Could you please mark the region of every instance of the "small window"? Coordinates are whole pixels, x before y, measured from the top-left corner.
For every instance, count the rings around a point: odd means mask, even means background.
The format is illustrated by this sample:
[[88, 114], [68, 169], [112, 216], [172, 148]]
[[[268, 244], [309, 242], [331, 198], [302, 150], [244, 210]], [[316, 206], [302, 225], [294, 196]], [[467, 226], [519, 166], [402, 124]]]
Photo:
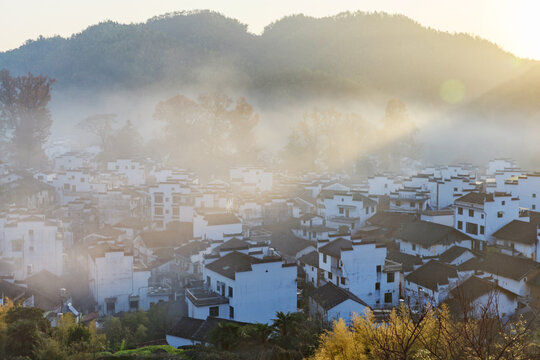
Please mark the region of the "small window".
[[503, 201], [505, 200], [501, 201], [501, 205], [504, 206], [505, 205], [505, 201]]
[[326, 263], [327, 261], [327, 255], [325, 254], [323, 254], [323, 263]]
[[155, 207], [155, 215], [163, 215], [163, 208], [161, 207]]
[[34, 236], [34, 230], [32, 229], [31, 228], [28, 232], [29, 236]]
[[395, 274], [393, 272], [389, 272], [388, 274], [387, 272], [387, 283], [392, 283], [394, 282]]
[[401, 202], [400, 201], [396, 201], [395, 204], [395, 205], [399, 207], [400, 205], [401, 207]]
[[376, 282], [375, 286], [375, 290], [380, 290], [380, 282]]
[[485, 215], [483, 214], [481, 214], [481, 219], [484, 219]]
[[339, 208], [339, 214], [343, 214], [344, 213], [344, 209], [343, 208]]
[[503, 211], [499, 211], [498, 213], [497, 211], [497, 217], [499, 218], [503, 218], [503, 217], [504, 212]]
[[217, 306], [213, 306], [209, 308], [209, 316], [214, 317], [218, 317], [219, 315], [219, 307]]
[[416, 244], [412, 244], [412, 251], [416, 251]]
[[114, 313], [115, 311], [115, 302], [113, 301], [107, 301], [106, 305], [106, 309], [107, 313]]
[[467, 222], [466, 225], [466, 233], [474, 235], [477, 235], [478, 233], [478, 225], [474, 223], [471, 223]]
[[534, 203], [532, 206], [533, 211], [534, 210], [536, 209], [536, 205]]
[[231, 297], [232, 299], [233, 295], [233, 288], [229, 286], [228, 289], [228, 297]]
[[414, 202], [410, 202], [410, 207], [413, 208], [415, 207], [415, 203]]
[[480, 234], [483, 235], [485, 234], [485, 227], [484, 226], [480, 226]]
[[341, 283], [341, 285], [345, 285], [345, 278], [343, 277], [341, 277], [341, 281], [340, 279]]
[[369, 209], [367, 206], [365, 209], [365, 213], [368, 214], [369, 214]]
[[392, 303], [392, 293], [385, 293], [384, 298], [384, 302], [387, 303]]
[[536, 193], [533, 193], [532, 196], [532, 198], [536, 198]]
[[463, 208], [462, 207], [458, 207], [458, 213], [459, 215], [463, 215]]
[[208, 275], [207, 277], [207, 286], [210, 287], [211, 287], [211, 279]]
[[469, 210], [469, 214], [468, 212], [469, 216], [470, 217], [474, 217], [474, 210], [470, 209]]
[[457, 228], [460, 230], [464, 229], [463, 228], [463, 223], [462, 221], [458, 221], [457, 224]]
[[328, 272], [328, 279], [331, 280], [333, 279], [333, 274], [330, 272]]
[[130, 300], [129, 303], [130, 311], [137, 311], [139, 308], [139, 301], [137, 300]]
[[382, 269], [381, 265], [377, 265], [376, 268], [377, 273], [380, 273]]
[[230, 306], [229, 307], [229, 315], [230, 319], [234, 319], [234, 307]]

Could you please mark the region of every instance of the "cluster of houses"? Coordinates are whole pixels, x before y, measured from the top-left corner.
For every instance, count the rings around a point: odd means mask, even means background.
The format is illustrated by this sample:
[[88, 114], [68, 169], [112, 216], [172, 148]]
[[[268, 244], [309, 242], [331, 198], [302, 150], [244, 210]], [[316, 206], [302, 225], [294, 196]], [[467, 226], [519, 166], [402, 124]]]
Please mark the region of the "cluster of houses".
[[382, 313], [404, 303], [414, 309], [445, 303], [455, 307], [466, 302], [478, 310], [493, 299], [502, 318], [540, 309], [540, 211], [540, 173], [522, 171], [509, 159], [492, 160], [484, 169], [467, 164], [427, 167], [411, 176], [384, 174], [362, 179], [343, 174], [308, 174], [293, 176], [269, 169], [249, 166], [231, 168], [228, 178], [201, 181], [196, 174], [184, 169], [170, 168], [146, 159], [120, 159], [100, 165], [86, 153], [66, 153], [55, 158], [52, 171], [16, 170], [0, 163], [0, 290], [3, 302], [7, 298], [46, 310], [51, 321], [69, 310], [83, 321], [131, 311], [146, 310], [156, 304], [175, 302], [184, 314], [167, 334], [168, 344], [179, 346], [205, 342], [210, 329], [220, 321], [247, 323], [271, 323], [278, 313], [305, 311], [325, 324], [341, 317], [349, 323], [356, 314], [362, 314], [368, 309]]

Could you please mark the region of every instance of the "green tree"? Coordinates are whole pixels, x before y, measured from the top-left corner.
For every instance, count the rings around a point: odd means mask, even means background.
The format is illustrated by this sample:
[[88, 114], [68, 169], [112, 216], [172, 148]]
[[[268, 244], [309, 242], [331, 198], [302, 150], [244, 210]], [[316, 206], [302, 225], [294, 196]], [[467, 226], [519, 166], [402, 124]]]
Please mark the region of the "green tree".
[[30, 73], [24, 76], [12, 77], [7, 70], [0, 70], [0, 134], [5, 138], [9, 139], [8, 147], [12, 161], [16, 166], [26, 168], [30, 167], [41, 168], [47, 161], [43, 146], [50, 134], [52, 120], [49, 110], [48, 105], [51, 98], [50, 94], [52, 85], [55, 80], [42, 75], [35, 76]]
[[106, 340], [109, 348], [115, 351], [119, 350], [123, 340], [124, 340], [125, 336], [124, 330], [120, 319], [116, 317], [108, 317], [104, 324], [104, 333], [106, 336]]

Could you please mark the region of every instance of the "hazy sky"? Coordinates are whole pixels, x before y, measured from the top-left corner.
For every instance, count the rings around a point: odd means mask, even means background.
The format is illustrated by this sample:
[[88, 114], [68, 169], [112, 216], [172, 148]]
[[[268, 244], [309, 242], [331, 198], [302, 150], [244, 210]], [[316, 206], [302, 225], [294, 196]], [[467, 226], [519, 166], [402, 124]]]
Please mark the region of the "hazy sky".
[[465, 32], [478, 35], [494, 42], [519, 56], [540, 59], [540, 0], [367, 0], [363, 1], [341, 0], [152, 0], [0, 0], [0, 51], [16, 48], [29, 39], [35, 39], [38, 35], [49, 36], [56, 35], [67, 36], [81, 31], [88, 26], [108, 19], [124, 23], [141, 22], [153, 16], [174, 11], [201, 9], [215, 10], [249, 25], [249, 30], [255, 33], [260, 33], [266, 25], [286, 15], [301, 13], [318, 17], [332, 15], [345, 11], [382, 11], [407, 15], [424, 25], [446, 31]]

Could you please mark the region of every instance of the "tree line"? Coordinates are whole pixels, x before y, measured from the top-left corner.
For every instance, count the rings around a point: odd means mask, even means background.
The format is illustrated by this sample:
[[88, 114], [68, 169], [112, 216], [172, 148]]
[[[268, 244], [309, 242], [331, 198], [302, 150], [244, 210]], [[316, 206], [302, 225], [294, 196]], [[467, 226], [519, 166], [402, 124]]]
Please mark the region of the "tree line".
[[[79, 121], [76, 129], [95, 136], [101, 150], [97, 159], [104, 162], [120, 158], [141, 158], [152, 157], [171, 165], [189, 168], [204, 176], [223, 175], [231, 165], [270, 165], [294, 172], [309, 171], [333, 171], [352, 170], [367, 175], [380, 170], [397, 170], [419, 157], [421, 148], [416, 139], [417, 130], [407, 111], [406, 105], [398, 100], [389, 100], [384, 118], [376, 122], [370, 121], [354, 113], [344, 113], [334, 109], [322, 108], [307, 112], [299, 122], [293, 123], [290, 129], [283, 129], [284, 134], [290, 131], [286, 143], [277, 155], [267, 158], [255, 130], [260, 120], [254, 108], [242, 97], [234, 99], [223, 93], [215, 92], [202, 94], [195, 99], [179, 94], [157, 104], [153, 116], [155, 124], [163, 129], [161, 135], [145, 142], [139, 131], [129, 120], [119, 121], [117, 114], [97, 114]], [[0, 144], [4, 155], [1, 161], [7, 161], [20, 168], [43, 168], [47, 166], [45, 147], [50, 134], [52, 119], [49, 108], [54, 80], [42, 75], [13, 76], [3, 69], [0, 73]]]

